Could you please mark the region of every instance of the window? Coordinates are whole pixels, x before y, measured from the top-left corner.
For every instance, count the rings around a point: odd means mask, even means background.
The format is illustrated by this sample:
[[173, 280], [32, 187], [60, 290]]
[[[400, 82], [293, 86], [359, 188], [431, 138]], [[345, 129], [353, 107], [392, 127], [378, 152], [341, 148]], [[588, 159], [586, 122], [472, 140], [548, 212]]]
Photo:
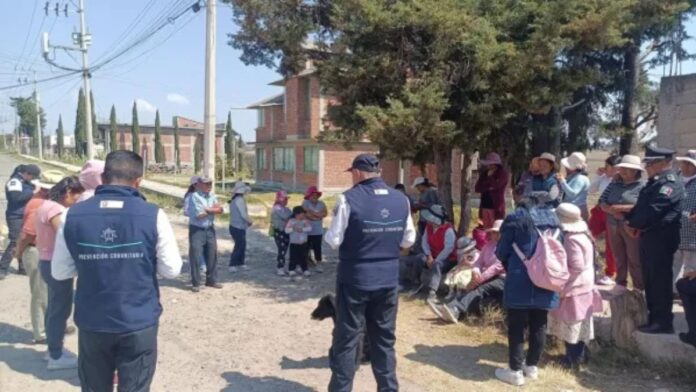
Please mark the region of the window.
[[311, 173], [317, 173], [319, 165], [319, 148], [316, 146], [308, 146], [304, 148], [304, 172]]
[[274, 170], [281, 171], [286, 171], [291, 172], [295, 170], [295, 151], [294, 147], [285, 147], [281, 148], [273, 148], [273, 166]]
[[263, 148], [257, 148], [256, 151], [256, 156], [257, 170], [263, 170], [267, 169], [266, 162], [266, 158], [265, 149]]
[[265, 126], [265, 109], [258, 109], [257, 112], [258, 128], [261, 128]]

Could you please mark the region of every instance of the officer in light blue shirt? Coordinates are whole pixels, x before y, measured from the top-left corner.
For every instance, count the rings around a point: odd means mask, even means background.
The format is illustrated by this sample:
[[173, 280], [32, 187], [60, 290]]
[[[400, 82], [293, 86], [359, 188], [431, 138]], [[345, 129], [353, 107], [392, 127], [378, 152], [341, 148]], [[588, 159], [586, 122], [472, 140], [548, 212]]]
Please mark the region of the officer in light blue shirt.
[[186, 206], [188, 210], [186, 214], [189, 218], [189, 261], [191, 268], [192, 292], [200, 292], [200, 270], [197, 266], [196, 261], [204, 258], [206, 266], [206, 278], [205, 285], [214, 288], [219, 288], [223, 286], [217, 282], [217, 245], [214, 221], [215, 215], [221, 214], [223, 210], [212, 190], [212, 180], [206, 177], [199, 177], [195, 187], [196, 191], [190, 195]]

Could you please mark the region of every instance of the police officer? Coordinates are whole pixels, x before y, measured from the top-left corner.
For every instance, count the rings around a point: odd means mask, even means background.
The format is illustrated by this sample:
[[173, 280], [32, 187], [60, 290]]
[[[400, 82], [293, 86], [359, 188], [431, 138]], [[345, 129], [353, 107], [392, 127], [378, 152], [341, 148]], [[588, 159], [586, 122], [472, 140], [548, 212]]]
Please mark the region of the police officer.
[[137, 189], [143, 175], [143, 159], [135, 153], [128, 151], [115, 151], [107, 154], [102, 185], [97, 188], [94, 197], [76, 204], [69, 209], [57, 233], [50, 274], [57, 280], [66, 280], [78, 276], [75, 298], [75, 323], [79, 328], [79, 375], [83, 391], [112, 391], [114, 371], [118, 370], [119, 390], [139, 392], [149, 391], [157, 359], [157, 340], [158, 322], [162, 309], [159, 299], [158, 274], [166, 278], [174, 278], [180, 273], [182, 262], [172, 228], [165, 213], [158, 206], [146, 202]]
[[[0, 260], [0, 279], [4, 279], [8, 272], [9, 266], [13, 257], [13, 252], [20, 234], [23, 220], [24, 209], [26, 205], [32, 197], [35, 191], [35, 186], [30, 182], [40, 177], [40, 168], [35, 165], [31, 164], [29, 165], [20, 165], [16, 167], [6, 185], [5, 190], [7, 203], [6, 212], [6, 219], [8, 230], [9, 243]], [[18, 274], [26, 274], [24, 268], [20, 259], [18, 257]]]
[[365, 327], [370, 340], [371, 360], [379, 391], [397, 391], [396, 362], [394, 347], [398, 296], [399, 258], [401, 248], [409, 248], [415, 242], [416, 232], [411, 219], [409, 201], [404, 194], [387, 186], [380, 176], [379, 160], [374, 155], [362, 154], [356, 157], [348, 170], [352, 175], [354, 187], [338, 197], [332, 224], [325, 236], [325, 241], [334, 249], [339, 249], [336, 296], [336, 320], [330, 357], [332, 376], [329, 386], [330, 392], [351, 391], [356, 370], [357, 348]]
[[642, 332], [656, 334], [662, 333], [669, 334], [674, 333], [672, 306], [673, 259], [680, 242], [680, 206], [684, 193], [684, 187], [672, 167], [672, 159], [675, 152], [664, 148], [647, 147], [644, 162], [649, 179], [646, 185], [641, 191], [635, 207], [626, 216], [626, 228], [631, 236], [640, 236], [640, 258], [645, 288], [645, 293], [648, 310], [648, 323], [638, 329]]

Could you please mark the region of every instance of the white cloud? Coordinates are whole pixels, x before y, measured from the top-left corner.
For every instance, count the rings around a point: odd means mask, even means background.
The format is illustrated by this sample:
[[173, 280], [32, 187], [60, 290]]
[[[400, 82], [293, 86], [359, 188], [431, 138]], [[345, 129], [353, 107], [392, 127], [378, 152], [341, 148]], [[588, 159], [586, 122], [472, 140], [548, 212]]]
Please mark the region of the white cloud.
[[140, 98], [139, 98], [135, 100], [139, 111], [142, 111], [150, 113], [155, 113], [157, 109], [154, 105], [144, 99]]
[[181, 105], [188, 105], [189, 101], [187, 97], [181, 94], [173, 93], [169, 93], [166, 98], [169, 102]]

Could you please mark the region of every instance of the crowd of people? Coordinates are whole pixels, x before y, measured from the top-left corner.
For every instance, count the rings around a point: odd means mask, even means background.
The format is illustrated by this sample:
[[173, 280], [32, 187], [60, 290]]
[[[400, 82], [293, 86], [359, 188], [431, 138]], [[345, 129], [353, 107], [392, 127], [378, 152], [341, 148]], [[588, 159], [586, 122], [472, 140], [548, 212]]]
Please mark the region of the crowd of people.
[[[509, 367], [496, 370], [496, 378], [515, 386], [539, 377], [538, 365], [549, 333], [566, 344], [561, 365], [572, 370], [588, 359], [587, 347], [594, 338], [593, 313], [603, 306], [597, 287], [613, 284], [614, 295], [629, 289], [644, 291], [648, 310], [648, 323], [638, 329], [645, 333], [674, 333], [672, 307], [674, 294], [681, 296], [690, 330], [678, 337], [696, 348], [696, 150], [675, 159], [673, 151], [648, 146], [644, 159], [634, 155], [610, 156], [594, 178], [588, 178], [586, 156], [577, 151], [560, 160], [548, 152], [534, 158], [513, 189], [514, 211], [506, 211], [506, 190], [510, 188], [510, 176], [500, 155], [490, 152], [482, 162], [475, 190], [480, 193], [479, 224], [472, 236], [459, 235], [440, 200], [436, 185], [423, 176], [414, 180], [412, 198], [402, 184], [390, 189], [379, 176], [379, 159], [368, 154], [358, 155], [349, 169], [356, 186], [338, 197], [330, 227], [325, 234], [324, 222], [329, 213], [319, 188], [308, 187], [301, 202], [291, 208], [288, 192], [277, 191], [272, 209], [269, 233], [276, 245], [275, 272], [296, 281], [323, 272], [323, 242], [339, 251], [336, 302], [336, 324], [330, 358], [332, 375], [329, 391], [351, 390], [358, 342], [365, 324], [372, 347], [372, 364], [381, 389], [397, 390], [394, 348], [397, 292], [423, 296], [435, 316], [448, 324], [480, 314], [485, 306], [496, 305], [505, 309], [509, 350]], [[6, 185], [9, 245], [0, 262], [0, 279], [6, 276], [13, 255], [19, 262], [18, 272], [29, 276], [33, 341], [48, 345], [47, 369], [78, 368], [84, 390], [109, 390], [117, 370], [122, 383], [139, 391], [148, 389], [155, 369], [158, 319], [161, 312], [157, 275], [170, 279], [180, 274], [183, 261], [166, 214], [158, 206], [146, 202], [137, 190], [143, 175], [143, 161], [137, 154], [116, 150], [103, 161], [88, 161], [78, 176], [69, 176], [52, 185], [40, 181], [40, 168], [34, 165], [18, 165]], [[184, 199], [183, 214], [188, 218], [190, 278], [194, 294], [203, 286], [219, 288], [215, 219], [225, 208], [213, 191], [211, 178], [193, 176]], [[248, 269], [246, 258], [247, 230], [253, 225], [246, 199], [252, 188], [238, 181], [231, 190], [229, 231], [234, 243], [227, 270], [232, 273]], [[79, 338], [79, 356], [63, 349], [64, 334], [76, 331], [66, 324], [74, 306]], [[605, 236], [605, 264], [600, 266], [596, 240]], [[599, 196], [597, 205], [589, 206], [591, 193]], [[418, 214], [416, 227], [410, 215]], [[135, 371], [148, 377], [134, 377]]]

